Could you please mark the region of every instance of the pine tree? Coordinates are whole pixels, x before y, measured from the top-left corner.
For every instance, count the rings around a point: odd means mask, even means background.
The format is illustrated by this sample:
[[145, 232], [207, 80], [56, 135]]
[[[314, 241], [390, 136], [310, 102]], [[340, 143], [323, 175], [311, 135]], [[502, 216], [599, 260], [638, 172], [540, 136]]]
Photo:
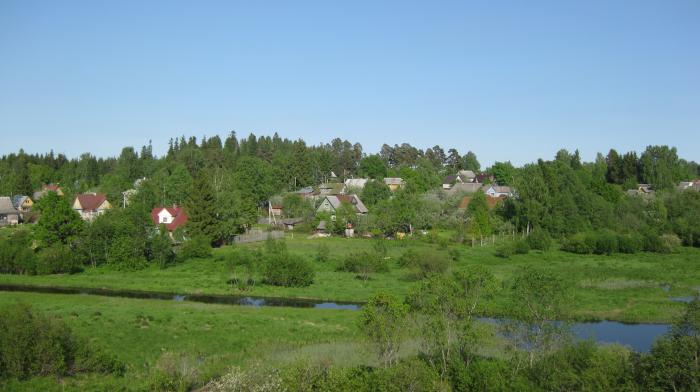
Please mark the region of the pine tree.
[[212, 244], [220, 244], [221, 235], [219, 214], [217, 212], [217, 205], [214, 191], [208, 179], [203, 175], [195, 178], [194, 185], [185, 205], [185, 209], [188, 216], [187, 228], [188, 236], [191, 237], [199, 235], [205, 236]]

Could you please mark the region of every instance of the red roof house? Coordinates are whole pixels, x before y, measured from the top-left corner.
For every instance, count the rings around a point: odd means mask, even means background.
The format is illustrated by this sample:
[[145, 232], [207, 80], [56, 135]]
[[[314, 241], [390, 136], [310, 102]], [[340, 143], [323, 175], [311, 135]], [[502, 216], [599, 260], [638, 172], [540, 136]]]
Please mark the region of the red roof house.
[[171, 207], [157, 207], [152, 210], [151, 217], [155, 225], [164, 224], [169, 232], [173, 232], [178, 228], [186, 224], [188, 220], [188, 218], [183, 208], [175, 206]]
[[84, 220], [93, 220], [96, 216], [101, 215], [107, 210], [113, 208], [107, 199], [105, 194], [97, 193], [86, 193], [77, 195], [73, 204], [73, 209], [79, 213]]

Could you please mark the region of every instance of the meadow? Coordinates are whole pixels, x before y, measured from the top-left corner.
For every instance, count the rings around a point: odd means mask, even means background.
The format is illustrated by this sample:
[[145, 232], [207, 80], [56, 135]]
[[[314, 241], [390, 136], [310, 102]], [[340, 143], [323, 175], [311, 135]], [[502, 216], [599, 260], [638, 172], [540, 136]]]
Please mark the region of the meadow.
[[[356, 274], [338, 271], [338, 266], [345, 256], [354, 252], [372, 249], [374, 241], [366, 239], [322, 238], [309, 239], [304, 235], [287, 235], [286, 243], [290, 252], [304, 257], [312, 262], [315, 272], [314, 283], [307, 287], [278, 287], [260, 283], [242, 292], [227, 283], [230, 277], [226, 261], [235, 257], [236, 248], [229, 246], [215, 249], [212, 257], [204, 259], [193, 259], [165, 269], [160, 269], [154, 266], [138, 271], [119, 271], [106, 266], [94, 268], [87, 267], [82, 273], [33, 276], [19, 275], [0, 275], [0, 282], [5, 283], [73, 287], [93, 287], [205, 294], [239, 294], [275, 297], [309, 298], [337, 301], [364, 301], [377, 292], [382, 291], [401, 296], [407, 295], [418, 283], [411, 277], [411, 271], [398, 265], [395, 261], [410, 248], [431, 252], [444, 252], [449, 248], [456, 249], [459, 256], [450, 266], [453, 271], [465, 270], [474, 265], [482, 265], [492, 272], [500, 283], [502, 291], [482, 309], [485, 316], [508, 316], [509, 302], [507, 289], [513, 276], [520, 268], [529, 265], [547, 268], [574, 288], [574, 304], [570, 316], [571, 320], [611, 320], [627, 322], [672, 322], [683, 308], [683, 304], [671, 298], [694, 296], [700, 286], [700, 249], [683, 247], [670, 254], [647, 253], [603, 255], [577, 255], [554, 249], [546, 252], [536, 251], [507, 258], [496, 257], [493, 245], [477, 246], [447, 244], [444, 240], [434, 244], [424, 239], [386, 240], [390, 270], [386, 273], [373, 273], [367, 281], [357, 279]], [[329, 261], [322, 262], [315, 260], [320, 244], [325, 244], [330, 251]], [[261, 247], [261, 243], [239, 246], [250, 248]]]

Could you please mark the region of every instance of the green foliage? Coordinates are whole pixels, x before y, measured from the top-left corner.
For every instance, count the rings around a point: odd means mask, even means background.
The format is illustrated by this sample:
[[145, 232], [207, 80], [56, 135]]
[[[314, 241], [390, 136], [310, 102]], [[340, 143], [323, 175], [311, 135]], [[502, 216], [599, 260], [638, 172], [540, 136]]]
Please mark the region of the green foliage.
[[422, 251], [420, 252], [413, 249], [409, 249], [404, 252], [398, 260], [398, 264], [403, 267], [411, 269], [410, 278], [417, 279], [422, 279], [434, 274], [444, 274], [449, 268], [450, 264], [450, 260], [443, 252], [429, 251]]
[[375, 347], [381, 361], [384, 366], [390, 366], [396, 362], [398, 354], [401, 344], [405, 338], [408, 327], [407, 314], [408, 316], [409, 306], [403, 303], [395, 297], [391, 295], [383, 293], [378, 293], [370, 298], [366, 305], [362, 308], [359, 325], [364, 334]]
[[525, 254], [529, 253], [530, 249], [530, 248], [529, 244], [527, 240], [518, 240], [513, 243], [513, 249], [515, 254]]
[[370, 155], [360, 160], [360, 175], [373, 179], [381, 181], [387, 174], [387, 168], [383, 160], [377, 155]]
[[150, 245], [151, 260], [157, 264], [161, 268], [165, 268], [175, 261], [175, 254], [173, 250], [173, 245], [168, 232], [164, 224], [161, 224], [157, 233], [153, 236]]
[[388, 263], [381, 253], [374, 251], [364, 251], [362, 252], [354, 252], [347, 255], [343, 260], [338, 269], [340, 271], [357, 273], [360, 279], [367, 281], [372, 273], [385, 273], [389, 271]]
[[304, 199], [301, 195], [294, 193], [287, 193], [283, 198], [282, 204], [283, 208], [284, 215], [287, 217], [294, 217], [303, 218], [307, 219], [313, 216], [315, 210], [313, 204], [306, 199]]
[[315, 260], [318, 262], [323, 263], [329, 262], [330, 258], [330, 250], [328, 246], [324, 243], [320, 243], [316, 250]]
[[117, 269], [130, 270], [136, 270], [144, 268], [147, 264], [144, 254], [143, 243], [140, 241], [135, 241], [128, 237], [117, 237], [112, 243], [107, 254], [107, 263], [108, 263]]
[[537, 250], [545, 251], [549, 250], [552, 244], [552, 240], [548, 232], [541, 230], [534, 230], [528, 235], [527, 239], [527, 243], [530, 249]]
[[212, 250], [209, 238], [202, 235], [194, 235], [182, 244], [177, 254], [177, 258], [184, 261], [185, 260], [199, 258], [206, 258], [211, 256]]
[[34, 227], [34, 236], [41, 246], [50, 246], [54, 244], [59, 244], [70, 245], [74, 243], [83, 229], [83, 222], [79, 215], [72, 209], [65, 197], [58, 196], [55, 192], [49, 192], [35, 204], [35, 207], [41, 214], [39, 221]]
[[382, 201], [389, 199], [391, 196], [391, 191], [387, 185], [380, 179], [378, 180], [374, 180], [368, 181], [362, 191], [361, 195], [361, 199], [366, 206], [371, 207]]
[[37, 255], [36, 260], [36, 274], [71, 273], [81, 272], [82, 268], [78, 260], [75, 259], [76, 255], [67, 245], [55, 244], [54, 245], [41, 249]]
[[20, 229], [7, 238], [0, 237], [0, 273], [19, 274], [32, 274], [36, 273], [36, 259], [34, 253], [30, 248], [31, 244], [31, 236], [29, 231]]
[[276, 286], [293, 287], [305, 287], [312, 284], [315, 276], [314, 270], [310, 263], [300, 256], [289, 254], [283, 241], [275, 241], [270, 239], [266, 242], [265, 249], [263, 256], [263, 278], [265, 283]]
[[305, 287], [313, 284], [314, 275], [314, 271], [310, 264], [301, 257], [284, 253], [278, 254], [266, 254], [263, 269], [264, 282], [271, 285], [290, 287]]
[[0, 380], [11, 378], [26, 379], [33, 376], [66, 376], [84, 372], [119, 373], [124, 372], [124, 365], [101, 351], [90, 346], [87, 341], [75, 336], [65, 324], [58, 320], [51, 319], [34, 311], [26, 305], [5, 306], [0, 313]]
[[217, 202], [215, 198], [215, 194], [210, 182], [205, 176], [200, 176], [195, 179], [192, 191], [188, 197], [185, 207], [188, 217], [186, 228], [190, 236], [202, 236], [207, 238], [211, 244], [220, 244], [222, 239], [219, 215], [217, 209]]
[[496, 246], [494, 254], [498, 257], [503, 258], [509, 258], [515, 254], [515, 241], [505, 241], [500, 243]]
[[467, 209], [468, 225], [471, 234], [477, 237], [482, 237], [490, 235], [492, 232], [492, 228], [486, 196], [480, 189], [474, 194], [470, 203]]

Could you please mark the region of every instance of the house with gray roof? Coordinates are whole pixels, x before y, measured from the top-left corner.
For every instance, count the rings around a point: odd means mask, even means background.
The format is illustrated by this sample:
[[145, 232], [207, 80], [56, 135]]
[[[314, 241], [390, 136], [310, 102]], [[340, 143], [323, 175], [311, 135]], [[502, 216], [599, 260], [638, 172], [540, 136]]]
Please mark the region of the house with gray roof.
[[326, 195], [317, 209], [317, 212], [327, 212], [331, 214], [331, 215], [335, 215], [338, 208], [340, 208], [343, 202], [347, 203], [353, 206], [356, 214], [360, 215], [364, 215], [368, 213], [368, 209], [363, 203], [357, 195]]
[[19, 220], [20, 214], [18, 210], [14, 206], [11, 199], [8, 197], [0, 197], [0, 226], [13, 225], [19, 224]]

